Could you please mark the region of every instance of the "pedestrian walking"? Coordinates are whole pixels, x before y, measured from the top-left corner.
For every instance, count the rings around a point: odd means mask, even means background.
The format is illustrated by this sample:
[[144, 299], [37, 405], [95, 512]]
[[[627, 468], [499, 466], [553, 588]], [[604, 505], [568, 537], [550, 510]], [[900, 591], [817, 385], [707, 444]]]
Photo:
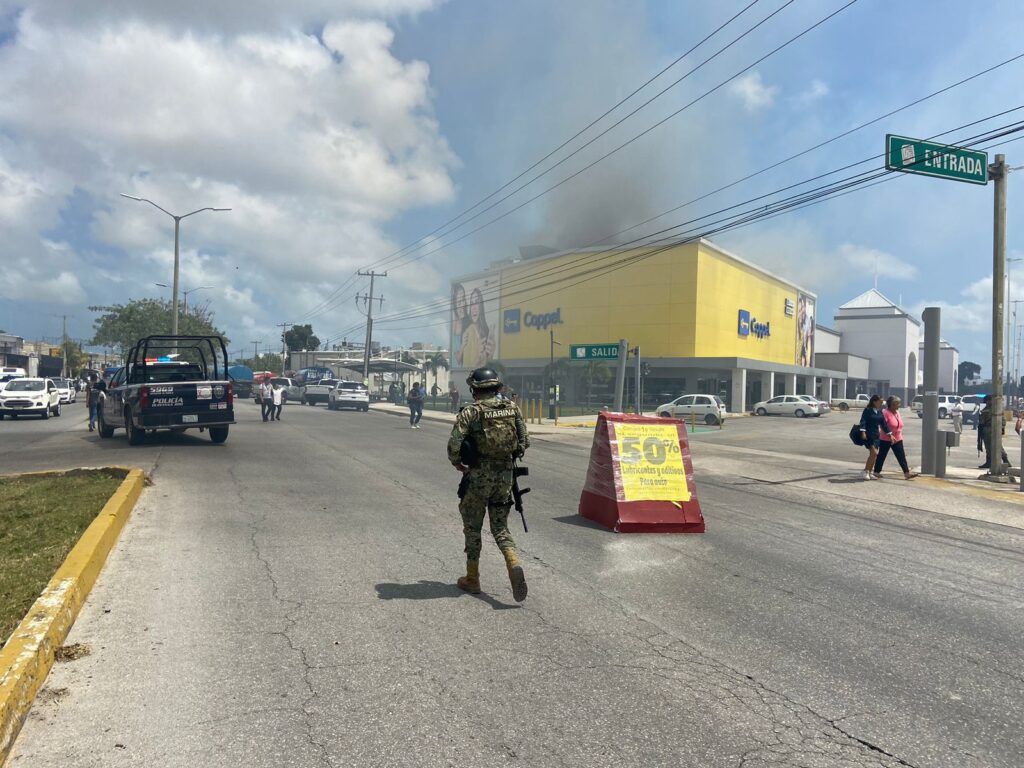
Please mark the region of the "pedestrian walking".
[[89, 420], [87, 429], [91, 432], [95, 430], [97, 418], [101, 392], [97, 387], [98, 381], [96, 375], [90, 375], [86, 390], [86, 402]]
[[284, 386], [272, 386], [272, 409], [271, 420], [280, 421], [284, 402], [286, 401]]
[[413, 429], [419, 429], [419, 423], [422, 417], [425, 395], [425, 390], [420, 386], [419, 382], [414, 382], [409, 392], [407, 400], [410, 413], [410, 427]]
[[[496, 397], [501, 385], [498, 374], [491, 368], [478, 368], [467, 379], [475, 401], [460, 411], [450, 436], [447, 447], [448, 458], [454, 467], [463, 473], [466, 481], [460, 488], [460, 510], [465, 540], [466, 574], [457, 580], [458, 587], [473, 594], [480, 594], [479, 561], [482, 548], [481, 531], [485, 515], [489, 517], [491, 534], [505, 559], [514, 599], [521, 603], [527, 596], [527, 585], [515, 543], [508, 529], [507, 519], [512, 505], [513, 468], [515, 459], [521, 458], [530, 445], [525, 422], [517, 406]], [[462, 463], [465, 458], [472, 466]]]
[[458, 409], [460, 397], [459, 391], [453, 383], [449, 392], [449, 395], [452, 413], [458, 413]]
[[880, 449], [880, 434], [885, 433], [891, 437], [891, 433], [882, 410], [882, 399], [880, 395], [874, 395], [870, 398], [868, 406], [864, 408], [859, 425], [861, 436], [869, 453], [862, 475], [864, 480], [875, 480], [874, 469]]
[[259, 389], [260, 401], [261, 405], [262, 421], [267, 422], [273, 414], [274, 406], [273, 401], [274, 389], [268, 378], [264, 378], [260, 384]]
[[873, 470], [874, 479], [881, 479], [881, 474], [887, 455], [891, 451], [900, 465], [906, 480], [910, 480], [917, 477], [919, 473], [911, 472], [906, 457], [903, 439], [904, 422], [900, 413], [901, 399], [895, 395], [889, 397], [886, 402], [886, 408], [883, 413], [888, 432], [883, 431], [879, 433], [880, 446]]
[[[978, 449], [979, 453], [984, 449], [985, 459], [983, 464], [979, 465], [979, 469], [991, 469], [990, 444], [992, 429], [993, 415], [991, 399], [991, 395], [985, 395], [983, 402], [983, 407], [978, 417]], [[1011, 465], [1004, 446], [1001, 451], [1001, 457], [1003, 464], [1008, 467]], [[1002, 424], [1001, 434], [1005, 437], [1005, 420]]]

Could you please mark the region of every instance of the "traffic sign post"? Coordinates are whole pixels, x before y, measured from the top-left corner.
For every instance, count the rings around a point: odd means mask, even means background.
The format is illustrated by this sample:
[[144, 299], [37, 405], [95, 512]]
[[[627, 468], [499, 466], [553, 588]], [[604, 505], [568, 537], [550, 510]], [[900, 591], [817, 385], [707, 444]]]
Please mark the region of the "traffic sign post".
[[619, 343], [613, 343], [611, 344], [598, 344], [570, 345], [570, 359], [574, 361], [579, 360], [619, 360]]
[[988, 445], [989, 469], [987, 479], [1006, 482], [1008, 469], [1002, 460], [1003, 382], [1003, 340], [1006, 216], [1006, 186], [1007, 166], [1004, 155], [996, 154], [994, 163], [990, 166], [986, 152], [895, 135], [886, 134], [886, 166], [888, 170], [917, 174], [986, 186], [990, 178], [994, 181], [993, 277], [992, 390], [989, 406], [991, 417], [991, 432]]
[[968, 149], [895, 135], [889, 134], [886, 137], [886, 169], [891, 170], [931, 176], [975, 184], [986, 185], [988, 181], [988, 156], [986, 152]]

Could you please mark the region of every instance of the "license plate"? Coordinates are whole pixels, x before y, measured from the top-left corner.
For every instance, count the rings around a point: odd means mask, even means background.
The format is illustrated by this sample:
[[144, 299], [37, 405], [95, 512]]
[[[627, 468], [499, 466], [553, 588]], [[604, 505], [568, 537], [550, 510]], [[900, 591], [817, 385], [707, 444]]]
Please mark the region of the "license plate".
[[198, 419], [198, 415], [194, 414], [186, 414], [181, 416], [182, 423], [197, 423]]

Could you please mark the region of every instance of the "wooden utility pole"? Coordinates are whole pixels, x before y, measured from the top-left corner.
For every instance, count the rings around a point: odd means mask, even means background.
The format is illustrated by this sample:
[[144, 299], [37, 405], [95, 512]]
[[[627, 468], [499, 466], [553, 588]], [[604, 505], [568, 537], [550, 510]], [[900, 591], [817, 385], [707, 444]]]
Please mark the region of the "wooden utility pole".
[[369, 294], [357, 294], [355, 298], [357, 307], [362, 303], [365, 307], [367, 320], [363, 367], [363, 383], [369, 387], [369, 364], [371, 352], [373, 318], [372, 320], [373, 302], [377, 301], [382, 306], [384, 297], [374, 297], [374, 282], [376, 277], [387, 277], [387, 272], [379, 273], [373, 271], [365, 272], [360, 270], [357, 275], [370, 277]]

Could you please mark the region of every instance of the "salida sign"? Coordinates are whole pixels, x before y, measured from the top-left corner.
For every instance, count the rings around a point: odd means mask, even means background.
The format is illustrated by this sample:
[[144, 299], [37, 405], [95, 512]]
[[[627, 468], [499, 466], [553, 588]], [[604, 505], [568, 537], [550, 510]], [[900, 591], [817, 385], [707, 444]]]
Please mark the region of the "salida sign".
[[519, 308], [505, 310], [503, 318], [504, 333], [518, 333], [522, 325], [539, 331], [546, 330], [551, 326], [562, 324], [561, 309], [557, 307], [554, 311], [543, 313], [536, 313], [529, 311], [522, 313]]

